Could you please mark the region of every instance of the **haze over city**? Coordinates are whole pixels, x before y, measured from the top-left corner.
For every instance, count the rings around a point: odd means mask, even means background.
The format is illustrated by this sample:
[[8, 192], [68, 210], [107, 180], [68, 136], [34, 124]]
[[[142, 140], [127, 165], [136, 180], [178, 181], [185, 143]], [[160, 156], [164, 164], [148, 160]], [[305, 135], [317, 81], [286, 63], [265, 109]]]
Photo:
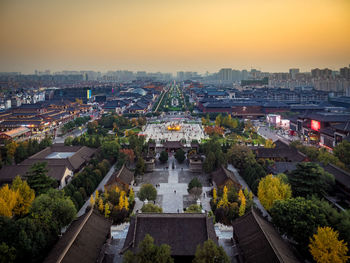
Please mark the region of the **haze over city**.
[[34, 69], [55, 71], [62, 70], [98, 70], [103, 71], [125, 69], [170, 72], [174, 73], [179, 70], [191, 70], [203, 73], [207, 71], [212, 72], [224, 67], [243, 69], [257, 68], [263, 71], [277, 72], [286, 71], [292, 67], [297, 67], [304, 72], [316, 67], [338, 69], [350, 62], [350, 2], [345, 0], [276, 1], [244, 0], [228, 1], [224, 0], [216, 1], [199, 0], [189, 1], [161, 1], [157, 0], [143, 1], [138, 0], [128, 1], [22, 1], [0, 1], [0, 26], [1, 38], [0, 45], [0, 71], [19, 71], [23, 73], [33, 73]]

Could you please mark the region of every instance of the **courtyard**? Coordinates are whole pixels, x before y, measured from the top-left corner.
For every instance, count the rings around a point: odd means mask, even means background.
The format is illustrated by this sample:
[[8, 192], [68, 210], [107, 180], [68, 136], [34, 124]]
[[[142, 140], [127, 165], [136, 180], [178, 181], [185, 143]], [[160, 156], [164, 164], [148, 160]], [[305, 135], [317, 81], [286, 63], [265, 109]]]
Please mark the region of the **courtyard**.
[[155, 140], [156, 143], [159, 144], [164, 141], [186, 141], [186, 143], [190, 143], [194, 140], [200, 142], [206, 138], [204, 131], [201, 124], [195, 123], [185, 123], [184, 119], [180, 119], [176, 121], [168, 121], [161, 123], [155, 123], [147, 124], [144, 130], [138, 135], [144, 135], [146, 140], [146, 141], [150, 139]]

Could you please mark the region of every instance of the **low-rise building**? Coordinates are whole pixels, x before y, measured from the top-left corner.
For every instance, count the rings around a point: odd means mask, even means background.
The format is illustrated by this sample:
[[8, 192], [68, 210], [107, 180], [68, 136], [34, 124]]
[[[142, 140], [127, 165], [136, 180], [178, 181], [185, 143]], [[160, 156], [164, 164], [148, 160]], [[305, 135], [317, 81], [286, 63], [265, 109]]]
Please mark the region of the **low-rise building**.
[[126, 166], [125, 163], [119, 170], [112, 175], [105, 185], [106, 189], [111, 189], [117, 187], [124, 190], [124, 191], [128, 191], [129, 187], [133, 185], [134, 181], [134, 172], [129, 170]]
[[155, 245], [168, 244], [171, 248], [171, 255], [174, 259], [175, 262], [192, 262], [198, 245], [203, 245], [204, 242], [210, 239], [216, 244], [218, 243], [212, 218], [209, 218], [206, 214], [188, 213], [174, 213], [170, 214], [164, 213], [160, 214], [154, 213], [143, 213], [131, 218], [130, 226], [121, 252], [122, 254], [128, 251], [137, 252], [139, 245], [145, 237], [148, 234], [153, 237]]
[[235, 257], [237, 262], [256, 263], [263, 263], [267, 262], [276, 263], [296, 263], [301, 262], [295, 254], [290, 244], [280, 236], [278, 232], [274, 228], [272, 224], [267, 221], [253, 208], [252, 210], [243, 216], [236, 219], [233, 223], [233, 237], [236, 243], [235, 248]]

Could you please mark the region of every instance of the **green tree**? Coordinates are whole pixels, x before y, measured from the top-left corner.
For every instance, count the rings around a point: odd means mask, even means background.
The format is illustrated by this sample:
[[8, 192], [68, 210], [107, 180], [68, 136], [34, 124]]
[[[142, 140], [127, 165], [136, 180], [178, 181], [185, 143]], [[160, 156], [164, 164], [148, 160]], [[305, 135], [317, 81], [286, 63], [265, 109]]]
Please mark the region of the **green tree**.
[[150, 203], [143, 205], [143, 207], [141, 209], [142, 212], [145, 213], [162, 213], [162, 208], [156, 205]]
[[101, 148], [102, 157], [109, 160], [115, 160], [118, 158], [119, 154], [120, 146], [117, 141], [113, 140], [114, 141], [106, 141], [102, 143]]
[[217, 262], [224, 263], [228, 263], [230, 262], [229, 258], [222, 247], [217, 245], [210, 239], [206, 241], [205, 241], [203, 245], [204, 246], [198, 245], [198, 246], [196, 250], [195, 257], [193, 261], [195, 263], [212, 263]]
[[212, 172], [215, 168], [216, 158], [214, 152], [209, 152], [209, 153], [206, 158], [203, 164], [203, 168], [206, 173], [208, 173]]
[[334, 155], [339, 158], [339, 160], [345, 164], [349, 167], [350, 163], [350, 142], [349, 142], [346, 140], [345, 140], [340, 143], [334, 148]]
[[73, 137], [70, 136], [66, 138], [64, 142], [64, 145], [69, 146], [71, 146], [73, 142]]
[[288, 180], [292, 188], [293, 194], [295, 196], [300, 196], [304, 197], [313, 195], [314, 194], [321, 196], [325, 194], [329, 191], [331, 187], [334, 183], [334, 177], [330, 174], [324, 171], [325, 170], [315, 163], [304, 163], [306, 162], [297, 164], [297, 168], [288, 175]]
[[176, 160], [180, 163], [184, 163], [182, 162], [186, 159], [185, 154], [185, 153], [181, 148], [177, 150], [175, 154], [175, 156]]
[[23, 143], [19, 143], [18, 147], [16, 149], [14, 157], [16, 163], [19, 163], [26, 159], [28, 157], [28, 153], [27, 148], [25, 145], [29, 144], [26, 142], [21, 142]]
[[59, 229], [69, 224], [74, 218], [77, 212], [75, 207], [73, 203], [70, 198], [65, 196], [63, 191], [54, 189], [50, 189], [46, 194], [43, 194], [37, 197], [32, 204], [30, 211], [33, 217], [49, 224], [53, 224]]
[[160, 154], [159, 160], [161, 161], [159, 162], [166, 163], [168, 160], [168, 153], [166, 151], [162, 151]]
[[141, 201], [148, 200], [152, 200], [152, 201], [156, 200], [157, 196], [157, 191], [155, 187], [151, 184], [143, 184], [140, 189], [140, 190], [137, 195]]
[[185, 211], [185, 213], [200, 213], [202, 212], [202, 208], [196, 204], [193, 204], [188, 207], [187, 208]]
[[0, 263], [11, 263], [15, 261], [16, 257], [16, 249], [13, 247], [9, 247], [5, 242], [1, 242], [3, 243], [0, 243]]
[[273, 222], [278, 228], [282, 234], [286, 234], [300, 244], [302, 249], [306, 249], [309, 242], [309, 237], [313, 235], [316, 231], [318, 226], [324, 226], [328, 225], [327, 212], [315, 202], [313, 200], [309, 200], [302, 197], [299, 197], [286, 200], [276, 200], [273, 205], [270, 211], [273, 221]]
[[56, 187], [57, 183], [54, 179], [46, 175], [48, 171], [46, 167], [47, 163], [45, 162], [39, 162], [34, 164], [33, 164], [27, 172], [26, 175], [28, 185], [34, 190], [37, 196], [43, 193], [45, 193], [51, 188]]
[[144, 239], [138, 246], [138, 251], [135, 255], [131, 251], [127, 251], [124, 255], [123, 259], [123, 263], [173, 263], [174, 261], [171, 256], [171, 249], [169, 245], [163, 244], [160, 246], [154, 245], [154, 239], [147, 233]]
[[146, 169], [145, 163], [143, 158], [140, 155], [137, 159], [136, 167], [135, 172], [138, 176], [138, 174], [143, 175]]

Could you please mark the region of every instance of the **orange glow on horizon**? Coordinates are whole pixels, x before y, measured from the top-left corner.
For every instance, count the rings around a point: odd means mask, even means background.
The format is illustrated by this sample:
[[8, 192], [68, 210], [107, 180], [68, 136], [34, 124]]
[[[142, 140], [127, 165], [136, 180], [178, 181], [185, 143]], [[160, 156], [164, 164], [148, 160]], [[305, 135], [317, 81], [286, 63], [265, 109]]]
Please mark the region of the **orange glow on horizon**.
[[170, 1], [158, 0], [100, 1], [84, 0], [71, 1], [15, 0], [11, 1], [5, 0], [0, 2], [0, 31], [2, 37], [0, 43], [0, 71], [19, 71], [30, 73], [35, 69], [68, 70], [118, 70], [122, 69], [173, 72], [180, 70], [207, 71], [214, 72], [224, 67], [242, 69], [259, 68], [265, 71], [286, 71], [294, 66], [307, 71], [314, 67], [328, 67], [334, 69], [350, 65], [350, 1], [346, 0], [268, 0], [184, 0]]

